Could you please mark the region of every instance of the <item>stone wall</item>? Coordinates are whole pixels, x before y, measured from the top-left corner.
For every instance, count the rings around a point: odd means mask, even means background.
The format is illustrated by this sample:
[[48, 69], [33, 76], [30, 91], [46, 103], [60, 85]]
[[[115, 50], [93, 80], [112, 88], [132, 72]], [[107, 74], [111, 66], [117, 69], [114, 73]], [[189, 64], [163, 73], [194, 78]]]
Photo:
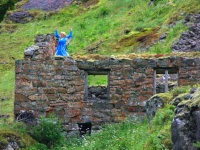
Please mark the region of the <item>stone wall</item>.
[[[59, 57], [53, 57], [52, 55], [55, 48], [54, 40], [52, 35], [38, 35], [35, 40], [35, 46], [30, 47], [26, 50], [24, 60], [16, 60], [16, 77], [15, 100], [15, 109], [14, 107], [15, 116], [17, 117], [21, 110], [33, 110], [35, 118], [42, 115], [46, 116], [52, 112], [64, 120], [62, 121], [67, 124], [69, 130], [75, 127], [77, 122], [84, 122], [86, 118], [92, 121], [93, 125], [97, 125], [108, 122], [116, 122], [135, 115], [137, 113], [145, 113], [145, 103], [153, 94], [153, 84], [154, 70], [162, 68], [166, 69], [173, 68], [178, 69], [178, 81], [179, 85], [193, 84], [199, 82], [200, 72], [200, 58], [196, 58], [192, 59], [188, 58], [171, 56], [166, 58], [148, 59], [137, 58], [135, 59], [117, 59], [109, 58], [102, 60], [91, 61], [83, 60], [75, 60], [70, 57], [63, 58]], [[87, 94], [88, 90], [87, 77], [91, 72], [107, 74], [109, 79], [107, 89], [108, 89], [109, 99], [87, 99]]]

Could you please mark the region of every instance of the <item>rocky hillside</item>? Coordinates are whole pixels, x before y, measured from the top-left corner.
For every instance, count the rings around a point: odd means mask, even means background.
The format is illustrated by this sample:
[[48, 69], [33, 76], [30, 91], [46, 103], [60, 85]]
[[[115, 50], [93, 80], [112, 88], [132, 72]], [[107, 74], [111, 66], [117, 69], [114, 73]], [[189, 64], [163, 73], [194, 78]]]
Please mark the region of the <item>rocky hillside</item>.
[[170, 137], [168, 137], [172, 139], [171, 143], [173, 143], [173, 145], [170, 149], [177, 150], [181, 150], [179, 149], [186, 150], [197, 150], [199, 147], [200, 134], [200, 130], [199, 125], [200, 127], [199, 119], [200, 103], [199, 98], [200, 90], [198, 86], [194, 87], [190, 86], [192, 87], [187, 90], [188, 89], [187, 87], [183, 87], [180, 91], [180, 89], [175, 89], [172, 92], [164, 94], [159, 94], [155, 95], [150, 99], [147, 102], [147, 115], [150, 121], [155, 116], [156, 112], [161, 113], [158, 109], [165, 107], [166, 108], [168, 104], [176, 106], [174, 111], [175, 115], [173, 119], [172, 123], [169, 124], [169, 133], [171, 130]]
[[200, 14], [193, 14], [195, 15], [188, 14], [185, 19], [185, 23], [188, 24], [189, 28], [189, 31], [182, 33], [180, 39], [172, 45], [172, 50], [175, 52], [185, 52], [200, 51]]

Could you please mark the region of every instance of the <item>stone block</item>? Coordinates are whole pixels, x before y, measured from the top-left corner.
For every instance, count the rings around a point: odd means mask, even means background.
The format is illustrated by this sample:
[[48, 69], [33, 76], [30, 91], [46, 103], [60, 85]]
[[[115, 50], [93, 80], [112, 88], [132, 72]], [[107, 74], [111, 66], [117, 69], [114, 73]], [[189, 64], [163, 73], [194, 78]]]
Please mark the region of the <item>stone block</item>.
[[43, 101], [48, 99], [46, 95], [44, 94], [38, 95], [40, 94], [36, 94], [34, 95], [30, 95], [28, 98], [32, 101]]
[[33, 88], [34, 87], [46, 87], [47, 85], [46, 81], [42, 80], [44, 81], [37, 80], [36, 80], [32, 81]]
[[64, 66], [64, 61], [62, 60], [55, 60], [54, 59], [53, 64], [55, 67], [61, 66], [60, 67]]
[[15, 93], [15, 101], [18, 102], [28, 102], [29, 101], [28, 96], [25, 96], [21, 94], [17, 93]]
[[116, 109], [120, 109], [124, 107], [125, 104], [124, 101], [121, 100], [117, 102], [114, 104], [114, 106]]
[[66, 108], [68, 109], [64, 108], [65, 112], [65, 117], [68, 118], [72, 118], [79, 117], [80, 120], [80, 116], [81, 112], [80, 114], [80, 109], [74, 108]]
[[55, 101], [61, 98], [59, 96], [56, 92], [55, 94], [48, 94], [47, 97], [49, 101]]

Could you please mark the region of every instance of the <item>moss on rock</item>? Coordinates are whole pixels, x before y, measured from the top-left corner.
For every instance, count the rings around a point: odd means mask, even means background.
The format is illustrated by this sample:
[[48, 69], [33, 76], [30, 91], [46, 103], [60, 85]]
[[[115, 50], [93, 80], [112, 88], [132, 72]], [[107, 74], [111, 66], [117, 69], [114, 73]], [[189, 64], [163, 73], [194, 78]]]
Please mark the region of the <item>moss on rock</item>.
[[9, 145], [14, 149], [24, 149], [29, 146], [35, 143], [35, 139], [34, 141], [28, 134], [24, 134], [20, 133], [19, 132], [14, 130], [15, 129], [9, 129], [9, 127], [4, 127], [0, 129], [0, 149], [6, 149]]
[[185, 100], [186, 100], [186, 98], [188, 94], [189, 93], [183, 93], [181, 94], [180, 94], [171, 101], [170, 104], [177, 106], [179, 103]]

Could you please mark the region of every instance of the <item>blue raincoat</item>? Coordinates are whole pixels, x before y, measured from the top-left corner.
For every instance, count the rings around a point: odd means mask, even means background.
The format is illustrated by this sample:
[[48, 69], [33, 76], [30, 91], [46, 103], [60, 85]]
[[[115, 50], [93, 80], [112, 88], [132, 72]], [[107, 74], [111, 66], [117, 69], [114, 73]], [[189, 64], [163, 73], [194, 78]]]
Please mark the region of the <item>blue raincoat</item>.
[[69, 56], [68, 49], [67, 50], [67, 45], [72, 38], [73, 37], [72, 32], [70, 29], [70, 34], [67, 36], [63, 38], [61, 38], [58, 32], [58, 30], [56, 30], [55, 35], [58, 39], [58, 45], [57, 46], [55, 55], [60, 56]]

